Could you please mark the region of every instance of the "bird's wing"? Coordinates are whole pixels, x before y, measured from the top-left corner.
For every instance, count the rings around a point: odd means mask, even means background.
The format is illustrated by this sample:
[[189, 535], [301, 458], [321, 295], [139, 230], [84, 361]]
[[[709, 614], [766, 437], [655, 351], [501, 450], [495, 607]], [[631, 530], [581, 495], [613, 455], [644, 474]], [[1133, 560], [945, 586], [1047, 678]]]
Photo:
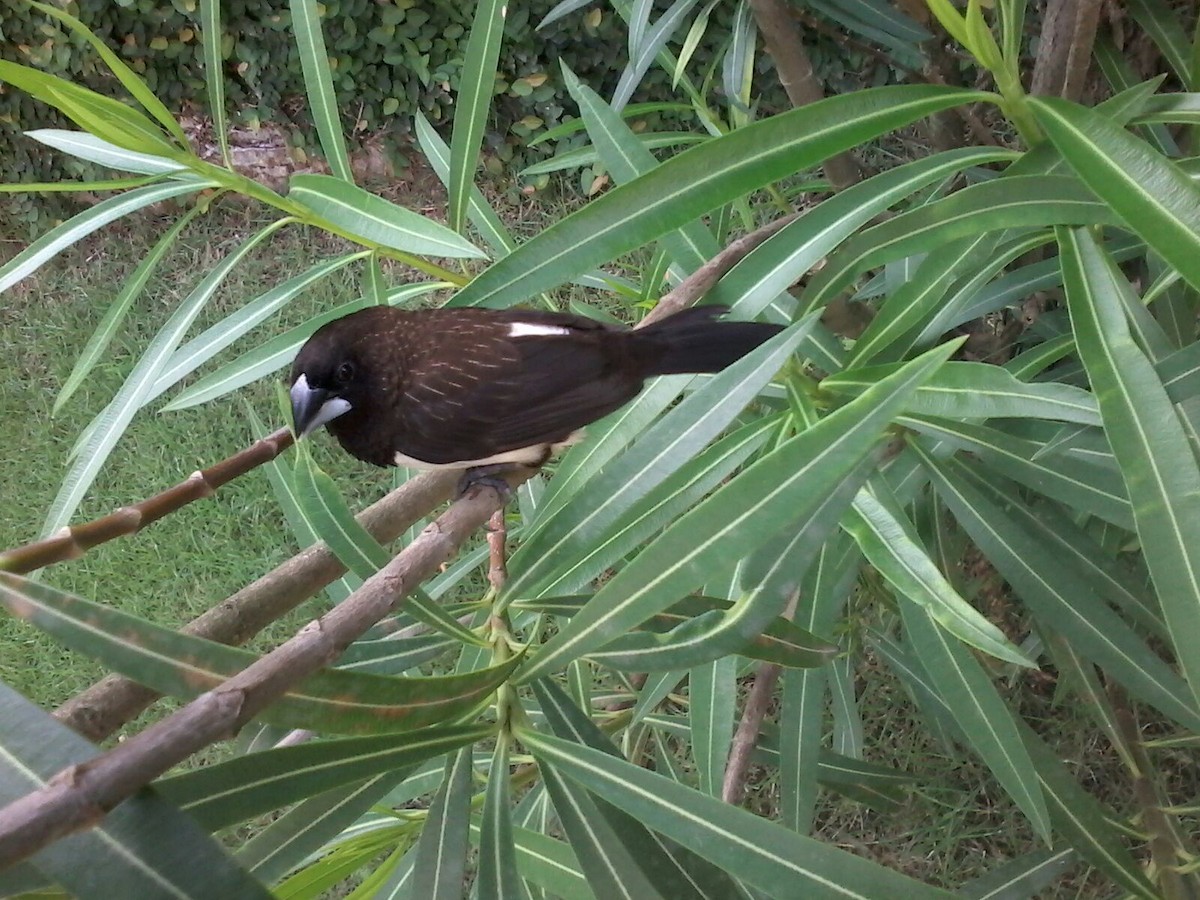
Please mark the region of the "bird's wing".
[[439, 357], [439, 362], [423, 371], [419, 383], [405, 388], [405, 431], [422, 452], [414, 455], [428, 463], [449, 463], [557, 441], [622, 405], [640, 389], [641, 380], [614, 369], [603, 345], [594, 334], [533, 335], [497, 340], [493, 334], [481, 337], [473, 351], [458, 358]]

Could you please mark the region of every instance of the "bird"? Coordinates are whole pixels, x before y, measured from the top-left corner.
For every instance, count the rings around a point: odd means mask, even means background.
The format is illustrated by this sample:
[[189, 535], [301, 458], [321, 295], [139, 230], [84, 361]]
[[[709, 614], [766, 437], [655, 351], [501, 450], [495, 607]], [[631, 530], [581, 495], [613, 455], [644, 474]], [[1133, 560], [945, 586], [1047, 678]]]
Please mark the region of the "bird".
[[518, 309], [452, 308], [413, 310], [374, 305], [329, 322], [313, 333], [296, 356], [290, 374], [290, 394], [295, 434], [303, 438], [324, 425], [351, 456], [373, 465], [466, 470], [459, 484], [460, 495], [478, 482], [507, 487], [496, 475], [522, 467], [540, 467], [564, 447], [581, 439], [584, 427], [621, 407], [640, 392], [646, 379], [659, 375], [718, 372], [778, 333], [783, 325], [718, 320], [728, 308], [708, 305], [685, 309], [637, 330], [569, 313]]

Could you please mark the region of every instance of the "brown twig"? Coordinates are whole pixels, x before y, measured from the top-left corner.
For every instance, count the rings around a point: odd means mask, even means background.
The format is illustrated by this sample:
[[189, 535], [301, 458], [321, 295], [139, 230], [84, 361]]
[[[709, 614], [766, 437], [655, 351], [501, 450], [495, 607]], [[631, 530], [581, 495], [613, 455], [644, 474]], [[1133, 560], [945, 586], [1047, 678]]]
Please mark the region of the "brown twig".
[[[763, 723], [782, 669], [778, 664], [763, 663], [758, 668], [731, 745], [722, 785], [722, 800], [733, 805], [740, 805], [743, 797], [751, 759], [757, 744]], [[782, 617], [791, 620], [794, 616], [799, 600], [799, 591], [792, 591]]]
[[757, 744], [762, 725], [782, 668], [775, 663], [762, 663], [758, 668], [731, 746], [722, 784], [722, 800], [735, 806], [741, 803], [752, 756]]
[[662, 297], [651, 312], [640, 322], [638, 327], [643, 327], [690, 306], [703, 296], [744, 257], [795, 219], [798, 214], [790, 214], [781, 217], [733, 241], [689, 275], [674, 288]]
[[488, 580], [494, 592], [498, 595], [502, 590], [507, 580], [507, 561], [506, 557], [507, 529], [504, 509], [500, 508], [494, 513], [488, 524], [487, 539], [489, 550], [489, 561]]
[[284, 427], [214, 466], [196, 472], [178, 484], [134, 505], [123, 507], [102, 518], [76, 526], [68, 526], [53, 536], [0, 553], [0, 570], [23, 574], [57, 562], [80, 557], [90, 548], [118, 537], [134, 534], [147, 525], [196, 500], [210, 497], [220, 486], [273, 459], [293, 444], [294, 440], [291, 430]]
[[1189, 854], [1182, 845], [1181, 838], [1163, 808], [1165, 804], [1158, 785], [1151, 776], [1156, 770], [1147, 756], [1135, 715], [1123, 690], [1110, 679], [1106, 685], [1106, 691], [1115, 713], [1115, 721], [1136, 768], [1133, 774], [1133, 792], [1142, 828], [1146, 832], [1148, 848], [1156, 870], [1158, 884], [1166, 900], [1191, 900], [1193, 894], [1180, 871], [1180, 867]]
[[[406, 596], [456, 552], [463, 541], [502, 505], [496, 490], [477, 486], [423, 531], [414, 541], [342, 603], [301, 630], [298, 634], [216, 688], [202, 694], [183, 708], [99, 756], [56, 774], [46, 786], [0, 809], [0, 869], [24, 859], [56, 839], [95, 824], [98, 818], [155, 778], [200, 749], [232, 735], [296, 683], [336, 659], [345, 648], [380, 619], [394, 611]], [[512, 477], [516, 485], [533, 473], [526, 471]], [[12, 577], [0, 575], [0, 584]]]
[[[323, 542], [309, 547], [205, 612], [181, 629], [185, 633], [237, 646], [347, 572], [345, 567]], [[123, 676], [111, 674], [64, 703], [54, 714], [61, 722], [91, 740], [102, 741], [149, 706], [160, 694]], [[388, 544], [453, 494], [458, 472], [429, 472], [410, 480], [356, 516], [360, 524], [381, 543]]]

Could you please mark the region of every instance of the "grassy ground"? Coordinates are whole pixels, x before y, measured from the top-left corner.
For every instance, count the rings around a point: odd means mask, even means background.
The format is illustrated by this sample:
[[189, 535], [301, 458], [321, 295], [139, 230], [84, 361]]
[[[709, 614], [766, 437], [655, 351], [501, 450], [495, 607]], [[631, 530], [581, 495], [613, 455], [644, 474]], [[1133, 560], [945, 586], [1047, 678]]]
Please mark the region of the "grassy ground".
[[[199, 220], [159, 270], [90, 380], [56, 417], [51, 417], [52, 404], [76, 357], [120, 287], [166, 225], [150, 216], [83, 242], [6, 293], [0, 319], [0, 422], [0, 546], [7, 547], [35, 538], [68, 466], [68, 453], [80, 431], [109, 400], [166, 317], [206, 271], [260, 226], [244, 210]], [[185, 622], [295, 552], [297, 546], [287, 531], [265, 475], [257, 471], [132, 538], [103, 545], [77, 561], [46, 570], [46, 582], [168, 625]], [[171, 413], [141, 412], [114, 452], [74, 520], [85, 521], [168, 486], [253, 441], [240, 403], [220, 403]], [[100, 669], [5, 616], [0, 619], [0, 678], [44, 705], [55, 705], [97, 677]], [[276, 236], [269, 250], [239, 268], [204, 315], [203, 327], [279, 280], [279, 272], [296, 273], [339, 249], [323, 236], [292, 230]], [[391, 477], [331, 451], [329, 440], [316, 441], [319, 461], [358, 502], [367, 503], [386, 492]], [[292, 303], [276, 320], [281, 329], [359, 294], [356, 271], [348, 268]], [[270, 427], [281, 425], [270, 389], [265, 384], [244, 392]], [[248, 338], [234, 351], [251, 348], [259, 339]]]

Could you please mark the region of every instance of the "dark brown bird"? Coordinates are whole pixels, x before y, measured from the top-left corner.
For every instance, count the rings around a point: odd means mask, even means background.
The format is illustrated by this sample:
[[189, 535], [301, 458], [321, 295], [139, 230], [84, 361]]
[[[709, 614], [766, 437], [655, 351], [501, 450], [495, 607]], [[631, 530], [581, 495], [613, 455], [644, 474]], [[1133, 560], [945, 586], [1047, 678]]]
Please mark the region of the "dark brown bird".
[[349, 454], [374, 465], [469, 469], [463, 487], [482, 476], [519, 465], [541, 465], [561, 446], [577, 441], [583, 427], [620, 407], [640, 391], [646, 378], [665, 374], [718, 372], [782, 330], [775, 324], [715, 321], [727, 309], [716, 306], [694, 307], [637, 330], [603, 324], [575, 314], [471, 308], [407, 311], [377, 305], [324, 325], [304, 345], [292, 366], [290, 392], [296, 433], [302, 437], [325, 424]]

